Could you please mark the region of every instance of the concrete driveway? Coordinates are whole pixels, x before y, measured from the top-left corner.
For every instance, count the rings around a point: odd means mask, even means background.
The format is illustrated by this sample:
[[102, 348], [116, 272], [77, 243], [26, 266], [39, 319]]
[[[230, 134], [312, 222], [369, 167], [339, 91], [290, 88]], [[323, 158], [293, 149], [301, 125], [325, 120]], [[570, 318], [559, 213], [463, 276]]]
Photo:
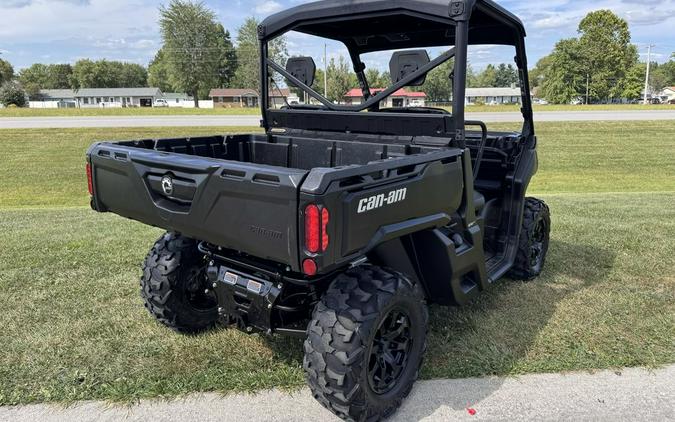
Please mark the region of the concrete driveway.
[[[641, 369], [568, 374], [532, 375], [516, 378], [495, 378], [427, 381], [418, 383], [412, 394], [392, 420], [397, 421], [572, 421], [672, 421], [675, 414], [675, 366], [653, 371]], [[0, 407], [0, 421], [32, 422], [73, 421], [169, 421], [185, 422], [286, 421], [290, 422], [339, 421], [315, 401], [306, 389], [293, 394], [276, 391], [265, 392], [255, 395], [234, 395], [225, 397], [215, 394], [197, 395], [171, 402], [145, 401], [130, 407], [112, 407], [103, 403], [89, 402], [66, 408], [48, 405], [36, 405], [21, 407]]]
[[[208, 127], [259, 126], [261, 117], [254, 115], [237, 116], [233, 115], [183, 115], [181, 116], [108, 116], [86, 117], [42, 117], [0, 118], [0, 129], [60, 128], [145, 127]], [[655, 120], [675, 120], [675, 110], [636, 110], [634, 111], [585, 111], [541, 112], [535, 113], [535, 121], [540, 122], [565, 121], [632, 121]], [[467, 120], [480, 120], [488, 123], [503, 122], [522, 122], [522, 116], [516, 112], [496, 112], [494, 113], [467, 113]]]

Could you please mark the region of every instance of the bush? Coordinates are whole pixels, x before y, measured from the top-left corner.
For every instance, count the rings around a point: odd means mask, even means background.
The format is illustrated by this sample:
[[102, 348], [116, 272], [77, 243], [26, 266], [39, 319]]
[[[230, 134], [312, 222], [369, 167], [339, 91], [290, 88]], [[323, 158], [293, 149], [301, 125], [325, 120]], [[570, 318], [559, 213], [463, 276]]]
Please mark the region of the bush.
[[20, 83], [15, 81], [11, 81], [4, 83], [0, 89], [0, 103], [7, 107], [14, 105], [18, 107], [25, 107], [27, 103], [26, 93]]

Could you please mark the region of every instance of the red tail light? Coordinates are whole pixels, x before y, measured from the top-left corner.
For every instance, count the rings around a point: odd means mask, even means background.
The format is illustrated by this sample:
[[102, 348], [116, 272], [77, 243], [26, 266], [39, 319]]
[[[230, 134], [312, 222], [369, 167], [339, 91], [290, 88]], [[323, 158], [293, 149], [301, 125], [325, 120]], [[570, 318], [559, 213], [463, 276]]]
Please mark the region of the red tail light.
[[327, 208], [320, 209], [317, 205], [311, 204], [305, 208], [305, 247], [308, 252], [313, 254], [326, 251], [329, 245], [329, 237], [327, 231], [327, 227], [329, 223], [330, 214]]
[[320, 246], [320, 215], [319, 208], [315, 205], [312, 204], [307, 206], [305, 210], [305, 246], [308, 252], [313, 253], [318, 253]]
[[326, 251], [329, 245], [329, 237], [327, 232], [327, 228], [329, 221], [330, 217], [329, 216], [329, 212], [327, 208], [323, 208], [322, 211], [321, 238], [322, 236], [322, 251]]
[[306, 259], [303, 263], [303, 272], [308, 276], [312, 276], [316, 275], [318, 270], [317, 265], [315, 261], [311, 259]]
[[91, 166], [88, 162], [86, 165], [86, 170], [88, 185], [88, 191], [90, 195], [93, 195], [93, 187], [92, 170]]

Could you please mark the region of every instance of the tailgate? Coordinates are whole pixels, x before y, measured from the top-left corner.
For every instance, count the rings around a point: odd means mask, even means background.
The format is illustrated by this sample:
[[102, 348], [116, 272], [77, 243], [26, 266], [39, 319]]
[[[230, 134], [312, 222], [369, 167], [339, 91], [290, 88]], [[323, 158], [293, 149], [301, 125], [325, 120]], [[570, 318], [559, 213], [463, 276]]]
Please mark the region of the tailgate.
[[93, 145], [88, 154], [91, 163], [95, 197], [94, 204], [98, 211], [107, 211], [151, 225], [224, 247], [289, 265], [296, 270], [299, 265], [297, 231], [298, 188], [306, 175], [306, 171], [170, 153], [143, 150], [106, 143]]

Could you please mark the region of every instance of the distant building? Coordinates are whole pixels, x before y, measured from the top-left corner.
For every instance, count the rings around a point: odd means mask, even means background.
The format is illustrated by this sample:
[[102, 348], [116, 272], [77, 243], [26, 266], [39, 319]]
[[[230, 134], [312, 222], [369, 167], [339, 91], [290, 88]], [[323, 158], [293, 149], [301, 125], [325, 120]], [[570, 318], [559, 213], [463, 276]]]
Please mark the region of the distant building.
[[168, 107], [174, 108], [181, 108], [186, 106], [185, 102], [186, 103], [194, 103], [194, 98], [188, 94], [182, 93], [163, 93], [162, 98], [167, 101]]
[[259, 107], [259, 95], [257, 91], [252, 89], [231, 89], [212, 89], [210, 92], [209, 97], [213, 100], [215, 108], [246, 108]]
[[39, 101], [32, 101], [30, 107], [40, 107], [40, 104], [32, 104], [42, 102], [57, 106], [47, 108], [66, 107], [93, 108], [102, 108], [109, 107], [113, 108], [128, 107], [152, 107], [155, 101], [164, 97], [159, 88], [83, 88], [78, 90], [41, 90], [39, 94]]
[[489, 87], [487, 88], [467, 88], [465, 96], [467, 104], [474, 104], [478, 103], [491, 104], [519, 104], [521, 101], [521, 89], [516, 87], [504, 88], [497, 88]]
[[675, 101], [675, 86], [671, 87], [665, 87], [660, 96], [665, 102]]
[[[384, 108], [399, 107], [425, 107], [427, 95], [423, 92], [410, 92], [400, 89], [390, 96], [385, 100], [381, 102], [380, 107]], [[344, 100], [345, 104], [350, 105], [358, 105], [364, 102], [364, 97], [361, 89], [355, 88], [346, 93]], [[385, 90], [383, 89], [371, 89], [371, 95], [376, 95]]]

